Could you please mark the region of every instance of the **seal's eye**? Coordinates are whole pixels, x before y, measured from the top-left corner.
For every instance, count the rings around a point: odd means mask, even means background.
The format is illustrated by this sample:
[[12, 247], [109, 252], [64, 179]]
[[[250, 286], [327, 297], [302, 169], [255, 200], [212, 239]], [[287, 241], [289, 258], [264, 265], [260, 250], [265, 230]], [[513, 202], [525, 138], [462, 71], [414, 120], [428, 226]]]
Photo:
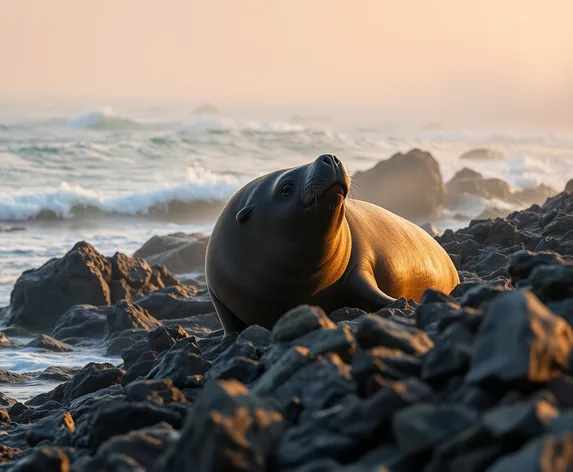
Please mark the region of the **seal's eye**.
[[284, 195], [289, 195], [294, 187], [295, 186], [291, 183], [285, 183], [281, 185], [280, 190], [281, 194]]

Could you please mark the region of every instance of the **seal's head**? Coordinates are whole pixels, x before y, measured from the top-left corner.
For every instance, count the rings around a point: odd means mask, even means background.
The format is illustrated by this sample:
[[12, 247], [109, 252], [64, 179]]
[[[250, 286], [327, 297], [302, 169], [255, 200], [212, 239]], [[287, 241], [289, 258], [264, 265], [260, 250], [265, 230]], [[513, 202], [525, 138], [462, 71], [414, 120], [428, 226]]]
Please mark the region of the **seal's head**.
[[236, 221], [240, 224], [258, 226], [261, 231], [280, 232], [282, 238], [287, 237], [291, 240], [303, 239], [312, 240], [314, 235], [323, 241], [329, 232], [336, 231], [344, 217], [344, 203], [349, 191], [350, 181], [348, 173], [343, 163], [333, 154], [323, 154], [309, 164], [294, 168], [273, 172], [253, 181], [244, 193], [240, 207], [236, 214]]
[[350, 184], [348, 173], [340, 160], [331, 154], [325, 154], [306, 165], [272, 172], [253, 180], [238, 191], [226, 205], [216, 223], [208, 243], [206, 255], [206, 278], [210, 293], [220, 306], [218, 312], [226, 331], [236, 328], [232, 321], [236, 318], [247, 324], [257, 323], [270, 328], [279, 316], [291, 307], [293, 300], [310, 303], [313, 296], [340, 279], [347, 267], [351, 252], [350, 231], [345, 215], [345, 203]]

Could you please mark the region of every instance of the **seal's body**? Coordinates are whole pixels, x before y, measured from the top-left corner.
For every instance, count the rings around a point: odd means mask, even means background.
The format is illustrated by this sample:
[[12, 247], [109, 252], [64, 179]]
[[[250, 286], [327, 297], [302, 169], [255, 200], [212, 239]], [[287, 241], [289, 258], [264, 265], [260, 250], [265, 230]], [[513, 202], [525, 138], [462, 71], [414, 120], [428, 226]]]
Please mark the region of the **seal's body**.
[[419, 299], [428, 287], [448, 294], [459, 282], [458, 274], [448, 254], [430, 235], [416, 225], [376, 205], [346, 198], [350, 184], [348, 174], [343, 164], [334, 155], [322, 155], [310, 164], [268, 174], [251, 182], [237, 192], [226, 205], [217, 221], [207, 247], [206, 260], [206, 277], [208, 289], [225, 332], [240, 331], [249, 325], [256, 324], [269, 328], [289, 309], [301, 304], [319, 305], [327, 312], [346, 306], [372, 311], [378, 310], [399, 297]]

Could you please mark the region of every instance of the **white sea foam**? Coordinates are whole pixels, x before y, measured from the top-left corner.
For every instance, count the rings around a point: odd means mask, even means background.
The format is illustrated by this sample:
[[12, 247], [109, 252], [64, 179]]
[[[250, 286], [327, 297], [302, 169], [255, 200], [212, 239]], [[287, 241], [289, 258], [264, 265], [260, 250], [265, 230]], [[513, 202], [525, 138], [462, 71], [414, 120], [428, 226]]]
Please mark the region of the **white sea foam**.
[[107, 214], [126, 215], [146, 215], [153, 212], [162, 213], [162, 206], [167, 213], [169, 204], [175, 202], [183, 203], [224, 201], [231, 197], [243, 182], [236, 178], [217, 175], [207, 171], [198, 171], [194, 169], [188, 169], [186, 179], [183, 183], [173, 186], [165, 185], [132, 193], [113, 194], [87, 189], [79, 185], [71, 185], [65, 182], [55, 189], [36, 192], [14, 193], [0, 192], [0, 220], [13, 221], [34, 219], [47, 213], [52, 217], [65, 219], [74, 217], [80, 209], [89, 209]]
[[143, 124], [140, 120], [123, 116], [117, 113], [110, 107], [100, 107], [80, 114], [68, 121], [68, 126], [73, 128], [88, 129], [121, 129], [133, 127], [136, 127]]
[[216, 132], [231, 131], [247, 131], [265, 133], [289, 133], [303, 131], [306, 129], [304, 125], [278, 121], [265, 121], [241, 120], [225, 117], [218, 117], [216, 118], [200, 118], [192, 121], [184, 122], [181, 127], [181, 131], [185, 132], [218, 131]]

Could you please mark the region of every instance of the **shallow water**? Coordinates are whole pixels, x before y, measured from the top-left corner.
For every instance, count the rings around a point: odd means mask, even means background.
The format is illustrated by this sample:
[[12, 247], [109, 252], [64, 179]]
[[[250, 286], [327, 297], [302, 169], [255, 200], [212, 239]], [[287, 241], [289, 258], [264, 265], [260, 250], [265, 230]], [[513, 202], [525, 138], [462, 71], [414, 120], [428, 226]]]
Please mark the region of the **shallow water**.
[[[48, 352], [35, 348], [17, 348], [0, 348], [0, 369], [19, 373], [38, 372], [54, 366], [63, 367], [82, 367], [91, 362], [101, 363], [105, 362], [119, 365], [123, 360], [118, 357], [105, 357], [105, 348], [88, 348], [84, 349], [78, 348], [73, 352], [63, 353], [56, 353]], [[33, 379], [22, 383], [0, 383], [0, 391], [9, 397], [14, 398], [23, 402], [41, 393], [49, 391], [56, 387], [59, 382], [42, 379]], [[10, 337], [10, 339], [23, 345], [29, 342], [34, 338], [16, 337]]]
[[[87, 240], [106, 256], [120, 251], [130, 255], [152, 236], [180, 231], [209, 233], [216, 213], [209, 205], [214, 201], [223, 202], [244, 183], [265, 172], [306, 163], [323, 152], [333, 152], [343, 159], [350, 172], [367, 169], [380, 160], [415, 147], [430, 151], [439, 162], [444, 179], [448, 181], [461, 167], [470, 167], [489, 177], [500, 177], [519, 189], [545, 183], [560, 191], [573, 175], [573, 133], [549, 132], [541, 130], [465, 129], [455, 127], [429, 130], [415, 123], [404, 126], [373, 117], [358, 119], [339, 115], [326, 118], [276, 113], [272, 116], [233, 114], [201, 117], [184, 108], [153, 107], [84, 109], [75, 106], [3, 105], [0, 109], [0, 300], [0, 306], [7, 305], [14, 282], [23, 271], [40, 266], [50, 258], [63, 256], [78, 240]], [[0, 368], [22, 372], [41, 369], [51, 365], [83, 366], [90, 361], [111, 361], [92, 349], [68, 354], [48, 354], [27, 350], [1, 350]], [[503, 154], [503, 159], [488, 161], [459, 160], [459, 156], [470, 149], [484, 146]], [[0, 385], [0, 391], [20, 399], [53, 386], [43, 385]], [[455, 220], [451, 213], [434, 222], [440, 230], [465, 226], [468, 220]], [[459, 210], [469, 217], [479, 215], [488, 203], [475, 199]]]

